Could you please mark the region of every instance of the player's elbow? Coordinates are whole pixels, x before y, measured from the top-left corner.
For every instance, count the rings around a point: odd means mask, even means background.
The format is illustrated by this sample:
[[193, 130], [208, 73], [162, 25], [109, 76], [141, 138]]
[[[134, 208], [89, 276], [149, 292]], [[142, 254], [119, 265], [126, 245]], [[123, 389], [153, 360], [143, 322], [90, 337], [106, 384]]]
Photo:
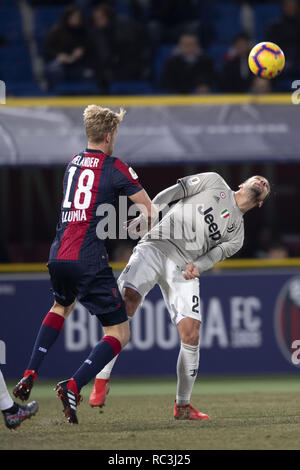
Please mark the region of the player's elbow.
[[238, 254], [241, 249], [243, 245], [239, 244], [235, 246], [228, 255], [226, 255], [224, 259], [230, 258]]

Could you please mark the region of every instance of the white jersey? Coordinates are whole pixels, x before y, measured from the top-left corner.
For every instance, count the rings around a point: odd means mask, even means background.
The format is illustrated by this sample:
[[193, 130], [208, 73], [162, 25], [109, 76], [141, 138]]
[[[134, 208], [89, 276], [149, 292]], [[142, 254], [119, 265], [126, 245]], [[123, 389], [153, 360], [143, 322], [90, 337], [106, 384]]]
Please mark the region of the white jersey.
[[[139, 243], [150, 243], [163, 252], [166, 256], [174, 261], [181, 269], [185, 269], [186, 265], [191, 262], [197, 266], [200, 272], [210, 269], [216, 263], [235, 254], [243, 246], [244, 236], [243, 214], [236, 204], [234, 193], [219, 174], [210, 172], [185, 177], [178, 180], [181, 190], [180, 200], [175, 204], [155, 227], [142, 238]], [[154, 199], [155, 204], [161, 204], [167, 201], [158, 197]]]

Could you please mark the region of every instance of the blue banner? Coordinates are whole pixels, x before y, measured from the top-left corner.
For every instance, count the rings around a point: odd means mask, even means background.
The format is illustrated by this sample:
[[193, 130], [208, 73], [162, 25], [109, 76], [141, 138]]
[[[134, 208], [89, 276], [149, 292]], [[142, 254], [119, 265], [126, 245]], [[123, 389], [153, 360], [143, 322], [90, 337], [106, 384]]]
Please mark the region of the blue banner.
[[[200, 372], [207, 374], [299, 373], [300, 369], [300, 271], [261, 271], [215, 272], [201, 276], [200, 287], [202, 302], [202, 311]], [[48, 276], [41, 275], [14, 275], [0, 276], [0, 363], [6, 377], [19, 377], [26, 367], [40, 324], [53, 303]], [[171, 324], [158, 285], [149, 294], [131, 323], [132, 336], [130, 343], [121, 354], [114, 369], [114, 375], [125, 376], [174, 375], [180, 341], [176, 328]], [[40, 377], [66, 378], [72, 375], [102, 335], [101, 326], [96, 317], [91, 315], [78, 303], [73, 312], [67, 321], [57, 342], [51, 349], [40, 370]]]

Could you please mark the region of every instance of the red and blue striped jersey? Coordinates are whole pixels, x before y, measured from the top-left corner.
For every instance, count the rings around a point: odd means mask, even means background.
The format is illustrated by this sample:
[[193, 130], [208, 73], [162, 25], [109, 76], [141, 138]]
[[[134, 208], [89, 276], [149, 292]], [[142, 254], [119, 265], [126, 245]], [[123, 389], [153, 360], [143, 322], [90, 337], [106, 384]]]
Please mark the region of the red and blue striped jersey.
[[56, 236], [50, 249], [49, 261], [60, 260], [80, 261], [89, 264], [97, 265], [107, 263], [107, 256], [104, 241], [97, 236], [96, 229], [100, 218], [95, 214], [100, 204], [116, 204], [120, 195], [124, 194], [130, 196], [143, 189], [134, 171], [119, 159], [105, 154], [101, 151], [85, 149], [87, 150], [73, 157], [66, 169], [63, 182], [63, 198], [60, 217], [56, 230]]

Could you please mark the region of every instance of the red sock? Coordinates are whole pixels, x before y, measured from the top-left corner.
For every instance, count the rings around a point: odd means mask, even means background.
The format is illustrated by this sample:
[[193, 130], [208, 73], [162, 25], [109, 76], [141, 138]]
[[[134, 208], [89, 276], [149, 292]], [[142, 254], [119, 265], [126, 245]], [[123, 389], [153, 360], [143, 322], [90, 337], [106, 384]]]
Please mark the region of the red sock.
[[62, 329], [65, 320], [64, 317], [53, 312], [49, 312], [46, 316], [42, 324], [37, 337], [27, 369], [37, 372], [45, 356], [50, 348], [54, 343], [58, 337], [60, 332]]

